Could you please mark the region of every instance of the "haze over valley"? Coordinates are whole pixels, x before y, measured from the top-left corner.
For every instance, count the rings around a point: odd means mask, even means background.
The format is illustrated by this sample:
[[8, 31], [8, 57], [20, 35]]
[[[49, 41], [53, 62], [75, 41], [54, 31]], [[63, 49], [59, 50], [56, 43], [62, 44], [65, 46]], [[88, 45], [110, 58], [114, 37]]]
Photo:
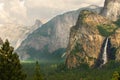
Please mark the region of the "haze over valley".
[[0, 80], [119, 80], [120, 78], [120, 20], [120, 0], [62, 0], [17, 0], [0, 0], [0, 58]]

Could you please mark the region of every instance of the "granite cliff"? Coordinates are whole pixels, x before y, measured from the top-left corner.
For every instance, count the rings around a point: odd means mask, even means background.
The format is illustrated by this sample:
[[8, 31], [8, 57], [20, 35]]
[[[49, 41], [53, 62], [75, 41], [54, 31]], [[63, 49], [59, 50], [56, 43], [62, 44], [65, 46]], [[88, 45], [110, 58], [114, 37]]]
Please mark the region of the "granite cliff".
[[81, 10], [88, 9], [86, 10], [91, 10], [91, 11], [99, 13], [101, 9], [100, 7], [93, 5], [83, 8], [81, 8], [77, 10], [68, 12], [57, 16], [52, 19], [46, 23], [44, 24], [39, 28], [32, 33], [23, 41], [21, 45], [17, 50], [17, 51], [19, 54], [21, 58], [22, 59], [26, 59], [30, 58], [34, 59], [38, 58], [36, 59], [41, 59], [46, 57], [48, 60], [48, 56], [49, 58], [51, 53], [53, 56], [55, 52], [56, 55], [61, 55], [58, 57], [61, 57], [62, 53], [65, 51], [69, 41], [69, 37], [70, 29], [73, 25], [75, 25], [79, 14]]
[[106, 18], [110, 20], [115, 21], [119, 18], [120, 14], [120, 0], [105, 0], [104, 6], [101, 12], [102, 15], [106, 17]]
[[80, 14], [77, 22], [76, 25], [71, 28], [70, 36], [66, 54], [67, 58], [66, 59], [66, 64], [68, 68], [73, 68], [79, 66], [83, 63], [87, 63], [90, 67], [96, 67], [101, 66], [111, 60], [120, 60], [120, 57], [117, 56], [120, 56], [120, 30], [119, 26], [115, 25], [112, 21], [107, 18], [102, 16], [99, 14], [95, 13], [91, 11], [85, 10], [83, 10]]

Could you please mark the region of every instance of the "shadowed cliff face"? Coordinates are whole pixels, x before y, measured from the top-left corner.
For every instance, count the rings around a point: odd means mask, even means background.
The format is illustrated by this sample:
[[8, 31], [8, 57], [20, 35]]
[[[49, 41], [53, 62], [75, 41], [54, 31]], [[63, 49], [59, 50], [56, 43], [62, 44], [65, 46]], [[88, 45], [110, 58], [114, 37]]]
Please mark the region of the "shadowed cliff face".
[[[26, 40], [23, 41], [21, 45], [17, 50], [17, 51], [21, 57], [25, 57], [24, 59], [26, 58], [30, 58], [30, 57], [34, 59], [35, 58], [37, 58], [33, 56], [36, 55], [41, 56], [41, 54], [43, 54], [47, 56], [46, 53], [51, 53], [51, 54], [57, 50], [61, 49], [62, 48], [66, 49], [67, 45], [69, 41], [69, 37], [70, 29], [73, 25], [75, 25], [79, 14], [81, 10], [86, 9], [98, 12], [99, 13], [101, 9], [100, 7], [94, 6], [90, 6], [88, 7], [79, 9], [79, 10], [68, 12], [64, 14], [60, 15], [57, 16], [52, 19], [48, 22], [42, 25], [43, 26], [39, 28], [29, 35], [26, 39]], [[32, 50], [35, 51], [31, 53], [28, 51], [30, 51]], [[47, 50], [46, 48], [47, 45]], [[41, 59], [40, 56], [39, 58]], [[26, 55], [26, 57], [24, 56]]]
[[111, 52], [115, 53], [115, 58], [116, 56], [115, 60], [120, 61], [120, 28], [118, 28], [113, 35], [110, 36], [112, 49], [113, 49]]
[[101, 12], [102, 15], [106, 17], [106, 18], [111, 20], [114, 21], [115, 21], [119, 18], [120, 14], [120, 0], [105, 0], [105, 2], [103, 10]]
[[[101, 60], [98, 58], [101, 58], [100, 55], [103, 55], [102, 51], [105, 46], [101, 46], [104, 45], [105, 45], [105, 39], [108, 38], [109, 38], [109, 40], [106, 49], [107, 47], [107, 52], [106, 52], [108, 56], [108, 51], [115, 47], [115, 49], [119, 47], [117, 46], [120, 46], [119, 42], [120, 40], [118, 36], [119, 35], [120, 35], [118, 30], [117, 32], [118, 27], [116, 26], [110, 21], [104, 17], [96, 13], [92, 13], [94, 12], [83, 10], [80, 14], [77, 22], [76, 25], [71, 28], [71, 31], [69, 40], [69, 44], [67, 49], [67, 53], [66, 64], [68, 68], [71, 68], [79, 66], [82, 63], [86, 63], [90, 66], [94, 66], [95, 65], [97, 60]], [[108, 45], [110, 45], [110, 47], [108, 50]], [[110, 53], [108, 57], [111, 56], [112, 52], [111, 54]], [[117, 38], [112, 38], [115, 37]], [[113, 40], [116, 39], [118, 40]]]

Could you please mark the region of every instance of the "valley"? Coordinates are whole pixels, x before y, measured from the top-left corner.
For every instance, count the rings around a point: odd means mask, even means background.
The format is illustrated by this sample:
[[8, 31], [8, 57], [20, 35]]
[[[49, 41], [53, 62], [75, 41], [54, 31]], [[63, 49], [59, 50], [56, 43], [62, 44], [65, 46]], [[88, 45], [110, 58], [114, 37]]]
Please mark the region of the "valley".
[[[69, 70], [62, 66], [64, 65], [63, 61], [62, 63], [56, 62], [57, 63], [47, 62], [40, 62], [40, 66], [41, 72], [44, 78], [44, 80], [111, 80], [113, 77], [114, 72], [117, 71], [119, 72], [120, 71], [120, 67], [117, 66], [120, 66], [120, 62], [117, 62], [111, 61], [101, 68], [96, 68], [98, 69], [92, 68], [93, 69], [89, 68], [86, 64], [83, 64], [77, 68]], [[28, 76], [27, 75], [27, 80], [34, 80], [32, 79], [33, 77], [35, 65], [35, 63], [23, 63], [22, 66], [23, 64], [23, 69], [24, 69]]]
[[[26, 26], [21, 24], [9, 23], [3, 24], [5, 25], [0, 25], [0, 76], [0, 80], [120, 80], [120, 1], [118, 0], [105, 0], [104, 2], [104, 6], [102, 7], [95, 5], [91, 5], [74, 10], [61, 14], [58, 15], [49, 20], [48, 22], [44, 23], [37, 19], [34, 25], [30, 26]], [[23, 0], [21, 0], [16, 3], [20, 2], [22, 7], [26, 7], [25, 11], [29, 14], [26, 18], [33, 14], [36, 18], [34, 11], [30, 14], [27, 10], [28, 6], [26, 2]], [[35, 8], [38, 6], [37, 3], [36, 4]], [[1, 7], [3, 6], [0, 3]]]

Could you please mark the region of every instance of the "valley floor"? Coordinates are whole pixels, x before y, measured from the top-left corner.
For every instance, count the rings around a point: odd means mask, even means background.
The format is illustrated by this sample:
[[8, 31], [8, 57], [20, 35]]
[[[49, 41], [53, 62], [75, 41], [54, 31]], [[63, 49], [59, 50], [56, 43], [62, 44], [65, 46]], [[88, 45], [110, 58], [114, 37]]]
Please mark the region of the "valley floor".
[[[55, 63], [50, 62], [49, 64], [49, 62], [43, 63], [40, 64], [41, 72], [43, 74], [44, 80], [111, 80], [113, 75], [114, 71], [118, 71], [119, 73], [120, 69], [120, 63], [118, 62], [111, 61], [102, 68], [100, 69], [101, 68], [97, 69], [91, 69], [86, 65], [84, 64], [80, 66], [80, 67], [76, 69], [68, 70], [64, 67], [63, 63], [56, 63], [54, 62]], [[35, 64], [34, 62], [32, 63], [22, 63], [23, 67], [23, 68], [27, 74], [27, 80], [33, 80], [33, 77]]]

